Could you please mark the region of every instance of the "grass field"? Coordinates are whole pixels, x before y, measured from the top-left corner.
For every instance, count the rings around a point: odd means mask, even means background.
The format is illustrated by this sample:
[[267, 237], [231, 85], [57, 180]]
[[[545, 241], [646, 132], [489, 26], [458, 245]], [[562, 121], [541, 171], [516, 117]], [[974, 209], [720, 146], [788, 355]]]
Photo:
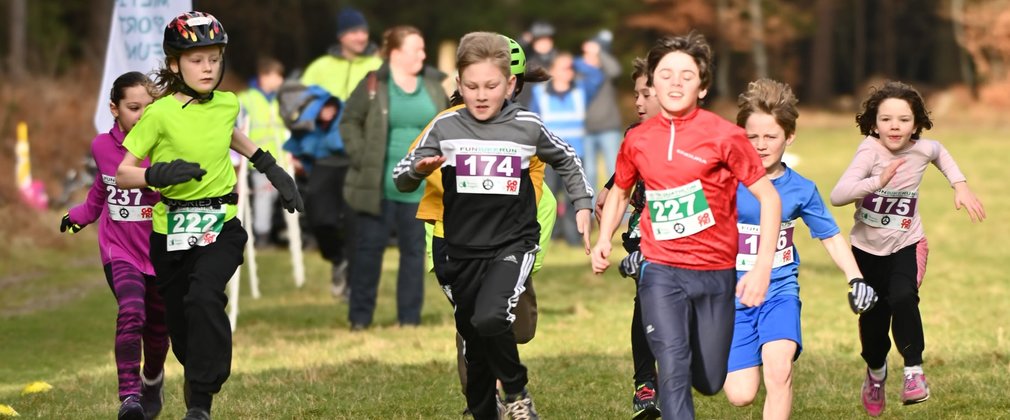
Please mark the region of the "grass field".
[[[402, 330], [396, 326], [394, 283], [395, 250], [387, 253], [375, 327], [363, 333], [350, 333], [346, 318], [347, 306], [329, 297], [327, 268], [315, 253], [307, 254], [308, 282], [302, 290], [293, 288], [288, 259], [283, 251], [261, 252], [259, 263], [264, 298], [251, 300], [245, 286], [234, 344], [233, 374], [213, 404], [215, 419], [376, 419], [457, 418], [465, 405], [457, 385], [451, 309], [429, 275], [422, 327]], [[983, 225], [971, 225], [965, 212], [953, 212], [952, 193], [939, 172], [930, 169], [921, 192], [920, 208], [930, 241], [931, 254], [920, 302], [927, 342], [925, 360], [933, 397], [925, 404], [903, 407], [898, 403], [899, 380], [888, 381], [888, 406], [882, 418], [963, 419], [1010, 418], [1010, 287], [1002, 267], [1010, 254], [1005, 160], [1010, 154], [1010, 127], [959, 127], [934, 130], [930, 137], [943, 139], [985, 204], [989, 218]], [[66, 419], [112, 418], [118, 408], [113, 348], [116, 305], [105, 283], [96, 248], [95, 229], [88, 228], [61, 250], [39, 249], [5, 240], [11, 260], [0, 264], [0, 404], [10, 405], [25, 418]], [[543, 417], [563, 419], [628, 419], [632, 389], [629, 327], [634, 287], [613, 270], [602, 277], [592, 275], [582, 251], [555, 244], [536, 280], [541, 319], [536, 339], [519, 349], [530, 371], [530, 388]], [[859, 401], [862, 370], [855, 318], [845, 301], [845, 280], [819, 245], [803, 234], [796, 239], [803, 260], [801, 278], [805, 351], [796, 364], [794, 419], [844, 419], [864, 417]], [[790, 151], [802, 157], [797, 170], [819, 184], [825, 198], [858, 145], [854, 127], [830, 119], [805, 126], [802, 118], [799, 137]], [[695, 398], [699, 419], [760, 419], [762, 395], [752, 408], [733, 408], [721, 395]], [[168, 362], [165, 418], [180, 418], [185, 411], [181, 398], [181, 369], [171, 355]], [[21, 387], [39, 379], [55, 386], [49, 393], [21, 396]], [[844, 232], [851, 228], [851, 208], [832, 209]], [[900, 378], [901, 357], [892, 349], [890, 378]], [[56, 228], [57, 213], [42, 216]]]

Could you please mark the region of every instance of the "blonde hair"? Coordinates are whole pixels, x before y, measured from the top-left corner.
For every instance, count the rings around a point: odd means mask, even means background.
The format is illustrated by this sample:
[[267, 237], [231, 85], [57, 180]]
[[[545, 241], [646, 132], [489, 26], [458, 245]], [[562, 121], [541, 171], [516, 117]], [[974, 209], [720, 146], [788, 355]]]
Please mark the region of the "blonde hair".
[[507, 78], [511, 75], [510, 65], [511, 61], [510, 50], [508, 43], [502, 35], [490, 32], [471, 32], [462, 37], [456, 54], [457, 70], [460, 75], [470, 65], [486, 61], [490, 61], [493, 65], [501, 70], [503, 75]]
[[790, 87], [786, 84], [769, 79], [760, 79], [749, 83], [747, 91], [739, 95], [737, 103], [739, 108], [737, 119], [738, 126], [744, 127], [749, 117], [755, 113], [764, 113], [772, 116], [788, 137], [796, 132], [796, 122], [798, 118], [797, 99]]

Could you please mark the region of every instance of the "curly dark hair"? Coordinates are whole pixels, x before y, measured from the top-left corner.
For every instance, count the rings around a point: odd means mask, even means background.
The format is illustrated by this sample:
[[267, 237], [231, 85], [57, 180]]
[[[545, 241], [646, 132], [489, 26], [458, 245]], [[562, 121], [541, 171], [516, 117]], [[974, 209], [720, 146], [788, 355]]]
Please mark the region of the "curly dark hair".
[[647, 56], [647, 86], [653, 86], [653, 75], [659, 62], [668, 54], [679, 51], [691, 56], [697, 65], [700, 73], [701, 89], [708, 89], [711, 83], [713, 66], [712, 61], [712, 50], [703, 34], [692, 31], [686, 35], [661, 38], [650, 50]]
[[915, 129], [910, 139], [919, 139], [921, 132], [932, 128], [933, 124], [926, 109], [924, 101], [918, 91], [911, 86], [898, 81], [887, 81], [880, 88], [872, 87], [870, 91], [870, 96], [862, 103], [862, 112], [856, 115], [856, 121], [861, 133], [879, 139], [879, 134], [875, 131], [878, 111], [881, 103], [886, 99], [893, 98], [904, 100], [909, 104], [913, 112]]

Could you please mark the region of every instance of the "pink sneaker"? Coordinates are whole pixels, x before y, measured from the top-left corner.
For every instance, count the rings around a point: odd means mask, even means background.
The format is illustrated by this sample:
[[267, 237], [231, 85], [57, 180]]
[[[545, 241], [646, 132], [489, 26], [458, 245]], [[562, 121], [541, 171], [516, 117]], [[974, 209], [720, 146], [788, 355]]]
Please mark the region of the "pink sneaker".
[[930, 395], [928, 385], [924, 374], [916, 373], [905, 375], [904, 385], [901, 397], [903, 404], [909, 405], [927, 401]]
[[873, 417], [879, 416], [885, 408], [885, 386], [886, 377], [879, 381], [874, 379], [867, 369], [866, 377], [862, 389], [862, 402], [867, 414]]

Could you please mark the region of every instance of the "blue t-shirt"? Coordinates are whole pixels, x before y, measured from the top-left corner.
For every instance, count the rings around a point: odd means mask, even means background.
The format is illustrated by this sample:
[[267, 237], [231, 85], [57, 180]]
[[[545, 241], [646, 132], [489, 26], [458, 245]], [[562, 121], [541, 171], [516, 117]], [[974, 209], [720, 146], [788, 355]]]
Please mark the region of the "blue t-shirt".
[[[800, 259], [793, 243], [793, 235], [796, 219], [801, 219], [808, 228], [813, 238], [824, 240], [840, 233], [840, 229], [825, 205], [815, 184], [786, 166], [785, 172], [781, 177], [771, 180], [780, 196], [782, 204], [782, 226], [777, 243], [775, 262], [771, 274], [771, 281], [765, 300], [782, 295], [799, 296], [799, 289], [797, 278]], [[737, 194], [738, 228], [739, 236], [737, 262], [737, 276], [738, 280], [752, 267], [757, 251], [760, 220], [760, 203], [744, 185], [739, 184]], [[737, 308], [742, 307], [737, 298]]]

